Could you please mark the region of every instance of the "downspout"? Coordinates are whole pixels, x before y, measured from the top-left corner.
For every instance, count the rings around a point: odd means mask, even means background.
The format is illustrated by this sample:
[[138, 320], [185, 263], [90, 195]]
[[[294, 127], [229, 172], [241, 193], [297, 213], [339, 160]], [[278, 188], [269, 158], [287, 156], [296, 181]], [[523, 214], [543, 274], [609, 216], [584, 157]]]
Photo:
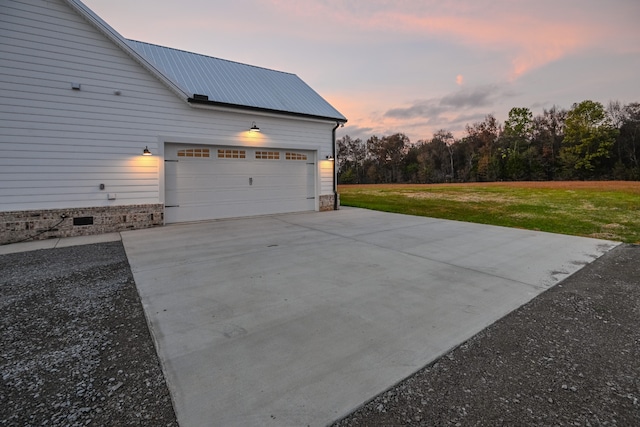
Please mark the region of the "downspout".
[[337, 172], [336, 165], [337, 161], [336, 150], [336, 129], [340, 126], [340, 122], [336, 122], [336, 126], [332, 130], [332, 145], [333, 167], [333, 182], [334, 204], [334, 210], [338, 210], [338, 202], [337, 181]]

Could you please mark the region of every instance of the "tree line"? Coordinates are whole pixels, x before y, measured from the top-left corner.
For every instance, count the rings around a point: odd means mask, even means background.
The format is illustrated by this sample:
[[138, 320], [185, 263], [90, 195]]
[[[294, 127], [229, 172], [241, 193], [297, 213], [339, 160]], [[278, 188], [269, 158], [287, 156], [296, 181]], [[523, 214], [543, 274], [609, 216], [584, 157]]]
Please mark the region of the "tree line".
[[372, 136], [365, 141], [345, 136], [337, 140], [337, 164], [338, 182], [342, 184], [367, 183], [420, 183], [565, 180], [640, 180], [640, 103], [622, 104], [618, 101], [611, 101], [606, 107], [598, 102], [588, 100], [574, 104], [570, 110], [553, 107], [536, 116], [527, 108], [512, 108], [504, 125], [492, 115], [487, 115], [483, 121], [466, 126], [464, 136], [457, 139], [446, 129], [439, 130], [430, 138], [413, 143], [402, 133], [385, 136]]

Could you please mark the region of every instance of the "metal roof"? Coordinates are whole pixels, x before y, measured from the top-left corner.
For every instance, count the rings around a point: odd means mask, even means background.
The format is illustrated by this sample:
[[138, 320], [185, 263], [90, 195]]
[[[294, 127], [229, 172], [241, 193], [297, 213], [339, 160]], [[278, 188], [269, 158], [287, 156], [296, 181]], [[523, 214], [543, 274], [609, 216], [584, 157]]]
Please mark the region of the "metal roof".
[[296, 75], [175, 49], [132, 40], [125, 40], [128, 45], [176, 85], [192, 95], [207, 95], [209, 103], [271, 111], [311, 117], [326, 118], [346, 123], [346, 118]]

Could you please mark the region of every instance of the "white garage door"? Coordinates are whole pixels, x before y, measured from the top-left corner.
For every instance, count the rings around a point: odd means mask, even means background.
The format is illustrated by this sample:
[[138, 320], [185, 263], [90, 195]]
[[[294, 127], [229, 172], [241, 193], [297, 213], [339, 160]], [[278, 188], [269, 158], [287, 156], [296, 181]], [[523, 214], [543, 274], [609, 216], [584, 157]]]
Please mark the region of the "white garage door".
[[165, 148], [165, 219], [167, 223], [315, 210], [316, 175], [315, 151], [281, 149], [169, 144]]

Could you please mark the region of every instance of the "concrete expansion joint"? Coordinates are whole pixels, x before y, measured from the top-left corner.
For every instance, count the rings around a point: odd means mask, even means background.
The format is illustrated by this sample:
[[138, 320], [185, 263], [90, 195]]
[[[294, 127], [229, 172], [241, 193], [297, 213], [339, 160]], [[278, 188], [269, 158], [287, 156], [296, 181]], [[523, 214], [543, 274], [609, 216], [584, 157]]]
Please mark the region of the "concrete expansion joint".
[[[390, 228], [378, 229], [373, 232], [368, 232], [347, 236], [343, 234], [337, 233], [332, 232], [323, 228], [311, 227], [311, 226], [288, 221], [282, 218], [275, 216], [274, 218], [289, 225], [298, 226], [310, 230], [319, 232], [338, 237], [348, 239], [354, 241], [361, 241], [355, 238], [357, 237], [364, 236], [385, 232], [395, 231], [412, 228], [416, 226], [414, 224], [403, 226], [394, 227]], [[362, 242], [369, 244], [369, 242]]]
[[[328, 230], [292, 222], [280, 217], [274, 217], [275, 219], [286, 224], [301, 227], [310, 230], [319, 232], [369, 246], [373, 246], [381, 249], [402, 254], [419, 259], [441, 264], [482, 275], [487, 277], [491, 277], [516, 283], [529, 287], [535, 290], [543, 290], [560, 283], [563, 279], [548, 286], [530, 283], [499, 275], [488, 273], [479, 269], [472, 268], [449, 262], [442, 261], [402, 250], [392, 248], [380, 244], [359, 239], [359, 237], [372, 235], [381, 232], [396, 231], [415, 227], [415, 224], [390, 228], [380, 229], [370, 232], [349, 236], [329, 231]], [[549, 277], [552, 278], [551, 274]]]

